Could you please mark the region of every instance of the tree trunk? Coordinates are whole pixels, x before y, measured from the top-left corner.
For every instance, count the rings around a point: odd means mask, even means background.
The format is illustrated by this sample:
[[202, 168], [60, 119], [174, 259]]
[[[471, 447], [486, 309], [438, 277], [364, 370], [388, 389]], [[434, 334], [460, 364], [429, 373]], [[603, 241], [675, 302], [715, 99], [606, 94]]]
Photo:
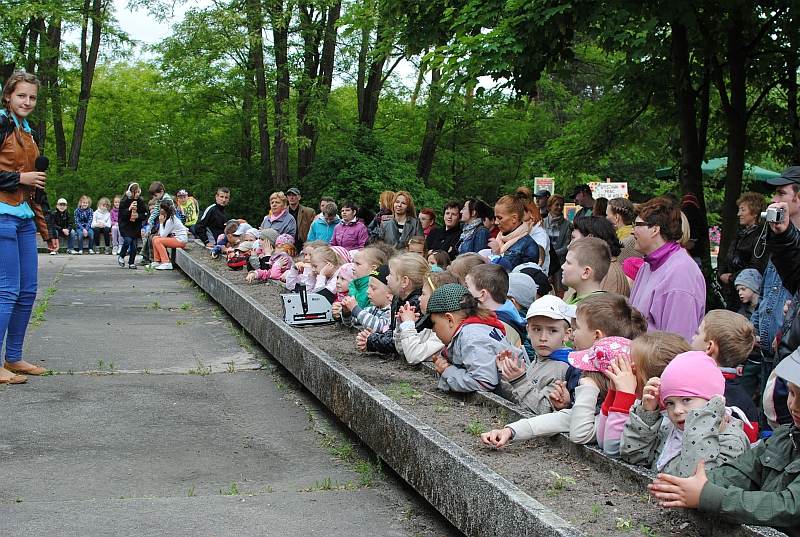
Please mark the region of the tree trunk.
[[31, 18], [29, 25], [30, 29], [28, 35], [27, 56], [25, 68], [28, 73], [36, 73], [37, 60], [39, 49], [39, 44], [43, 38], [45, 30], [45, 20], [41, 17]]
[[[251, 65], [248, 65], [248, 73], [247, 79], [244, 88], [242, 103], [241, 130], [240, 159], [242, 168], [248, 175], [251, 171], [252, 147], [252, 122], [254, 86], [254, 81], [251, 75], [252, 74]], [[248, 64], [252, 61], [252, 58], [248, 57]]]
[[384, 82], [383, 73], [383, 69], [386, 61], [389, 55], [389, 47], [387, 42], [389, 38], [389, 30], [383, 20], [379, 20], [377, 27], [377, 35], [375, 44], [372, 51], [372, 59], [369, 65], [366, 83], [363, 93], [363, 105], [361, 108], [359, 119], [360, 124], [371, 130], [374, 128], [379, 102], [379, 96]]
[[[727, 129], [727, 168], [724, 201], [722, 211], [722, 232], [719, 257], [724, 258], [727, 254], [728, 247], [738, 231], [737, 207], [736, 202], [741, 193], [744, 169], [748, 118], [746, 85], [747, 55], [745, 48], [745, 40], [740, 12], [734, 10], [728, 22], [727, 35], [727, 63], [730, 91], [726, 90], [723, 82], [717, 83], [723, 105]], [[717, 80], [722, 81], [723, 73], [717, 73]]]
[[[421, 60], [418, 70], [418, 75], [415, 84], [414, 88], [411, 95], [410, 102], [411, 108], [415, 108], [420, 94], [422, 85], [424, 81], [424, 77], [427, 71], [427, 62]], [[426, 51], [423, 51], [423, 55], [424, 55]]]
[[441, 70], [435, 67], [431, 72], [431, 82], [428, 101], [428, 115], [426, 123], [426, 129], [421, 148], [418, 160], [417, 171], [417, 176], [422, 179], [427, 187], [439, 139], [445, 123], [445, 118], [441, 111], [441, 100], [442, 96], [441, 83]]
[[[100, 46], [102, 26], [102, 18], [104, 7], [102, 0], [84, 0], [84, 12], [81, 35], [80, 55], [81, 65], [81, 84], [75, 118], [72, 141], [69, 158], [68, 166], [72, 171], [77, 171], [91, 92], [94, 74]], [[91, 41], [87, 48], [87, 42], [88, 28], [91, 20]]]
[[256, 97], [255, 95], [258, 120], [260, 163], [260, 170], [259, 177], [265, 190], [271, 186], [272, 178], [269, 132], [268, 128], [266, 80], [263, 43], [263, 33], [264, 19], [260, 0], [246, 0], [247, 19], [249, 36], [249, 52], [255, 81]]
[[[685, 25], [674, 20], [671, 24], [671, 60], [680, 135], [681, 159], [679, 177], [682, 194], [694, 194], [699, 202], [703, 230], [708, 228], [701, 167], [704, 155], [706, 131], [703, 125], [707, 123], [708, 103], [701, 103], [700, 130], [697, 125], [697, 112], [695, 91], [692, 84], [691, 65], [688, 38], [688, 31]], [[708, 235], [706, 233], [697, 238], [696, 251], [700, 252], [705, 275], [708, 282], [710, 273], [710, 256]], [[704, 96], [708, 100], [708, 90]]]
[[359, 48], [356, 86], [357, 98], [357, 102], [359, 118], [362, 116], [364, 109], [364, 96], [367, 65], [367, 60], [370, 48], [371, 34], [371, 28], [362, 26], [360, 47]]
[[291, 14], [284, 12], [283, 0], [272, 0], [271, 13], [273, 32], [276, 78], [275, 105], [275, 119], [276, 127], [274, 141], [275, 179], [275, 185], [280, 188], [288, 186], [289, 178], [289, 149], [288, 145], [289, 127], [288, 115], [289, 109], [289, 94], [290, 86], [288, 56], [288, 28]]

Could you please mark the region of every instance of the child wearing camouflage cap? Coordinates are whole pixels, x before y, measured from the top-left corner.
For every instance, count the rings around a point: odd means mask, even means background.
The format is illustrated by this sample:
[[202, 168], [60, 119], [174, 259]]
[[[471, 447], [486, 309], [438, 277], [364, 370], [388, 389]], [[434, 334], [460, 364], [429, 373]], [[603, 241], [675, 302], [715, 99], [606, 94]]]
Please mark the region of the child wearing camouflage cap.
[[438, 387], [445, 391], [471, 392], [476, 391], [493, 391], [499, 383], [499, 378], [495, 358], [498, 353], [511, 350], [520, 361], [524, 360], [524, 351], [512, 346], [506, 339], [504, 326], [492, 312], [481, 307], [465, 286], [452, 283], [443, 285], [433, 292], [427, 304], [427, 312], [430, 314], [434, 332], [446, 347], [441, 352], [434, 362], [436, 370], [441, 376]]

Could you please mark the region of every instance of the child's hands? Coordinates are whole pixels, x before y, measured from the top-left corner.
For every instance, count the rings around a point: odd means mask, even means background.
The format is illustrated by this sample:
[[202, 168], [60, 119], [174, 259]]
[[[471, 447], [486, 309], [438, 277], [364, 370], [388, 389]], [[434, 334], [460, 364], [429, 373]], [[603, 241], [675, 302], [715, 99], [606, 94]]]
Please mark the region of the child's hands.
[[553, 389], [548, 397], [554, 410], [561, 410], [569, 407], [571, 397], [566, 385], [566, 381], [562, 380], [556, 380], [554, 383]]
[[407, 302], [398, 309], [397, 317], [401, 322], [410, 321], [415, 322], [418, 317], [415, 307], [410, 304]]
[[356, 344], [359, 351], [363, 352], [367, 352], [367, 340], [372, 331], [368, 329], [360, 331], [356, 338]]
[[637, 384], [637, 380], [632, 370], [630, 362], [624, 358], [619, 357], [611, 363], [609, 368], [603, 372], [605, 376], [609, 378], [613, 383], [616, 391], [627, 393], [636, 393]]
[[329, 278], [333, 275], [336, 270], [336, 269], [333, 264], [329, 263], [331, 262], [326, 262], [322, 270], [322, 274], [326, 277], [324, 278]]
[[332, 305], [332, 314], [333, 318], [338, 319], [341, 317], [342, 307], [342, 303], [340, 302], [334, 302]]
[[510, 382], [524, 376], [526, 372], [525, 364], [509, 350], [504, 350], [496, 355], [496, 364], [503, 379]]
[[656, 411], [659, 409], [660, 387], [661, 382], [659, 377], [653, 377], [648, 380], [643, 390], [642, 403], [643, 408], [648, 411]]
[[309, 267], [309, 264], [304, 262], [296, 262], [295, 265], [296, 270], [301, 273], [308, 267]]
[[698, 507], [702, 490], [708, 480], [706, 474], [704, 461], [700, 460], [696, 467], [695, 474], [688, 478], [681, 478], [667, 474], [659, 473], [654, 481], [647, 486], [651, 495], [658, 500], [661, 507], [672, 508], [694, 508]]
[[349, 311], [352, 311], [357, 305], [357, 300], [353, 297], [348, 295], [342, 298], [341, 305], [342, 309]]
[[502, 448], [512, 439], [513, 433], [509, 426], [502, 429], [497, 429], [481, 434], [481, 440], [485, 445], [497, 448]]
[[257, 276], [256, 272], [255, 271], [252, 271], [248, 272], [245, 278], [246, 282], [248, 283], [252, 283], [256, 280]]
[[434, 357], [434, 365], [436, 372], [441, 376], [447, 368], [451, 365], [447, 359], [440, 355]]

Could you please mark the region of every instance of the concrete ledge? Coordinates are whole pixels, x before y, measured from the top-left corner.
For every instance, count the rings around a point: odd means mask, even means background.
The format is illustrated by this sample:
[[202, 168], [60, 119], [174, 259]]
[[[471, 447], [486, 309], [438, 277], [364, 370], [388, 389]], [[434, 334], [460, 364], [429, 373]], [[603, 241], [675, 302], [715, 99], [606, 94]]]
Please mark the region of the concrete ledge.
[[371, 448], [396, 472], [463, 533], [473, 536], [529, 535], [546, 536], [578, 536], [583, 534], [565, 520], [479, 461], [459, 446], [423, 422], [317, 347], [298, 330], [288, 326], [260, 303], [241, 293], [181, 250], [176, 255], [176, 264], [246, 329], [261, 345]]

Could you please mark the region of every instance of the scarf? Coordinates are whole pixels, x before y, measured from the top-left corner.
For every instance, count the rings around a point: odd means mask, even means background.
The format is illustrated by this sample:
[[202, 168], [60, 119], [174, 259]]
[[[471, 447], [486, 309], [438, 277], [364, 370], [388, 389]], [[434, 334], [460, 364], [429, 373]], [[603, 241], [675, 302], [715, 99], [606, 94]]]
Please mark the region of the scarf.
[[500, 249], [501, 255], [515, 243], [530, 233], [531, 229], [530, 223], [523, 223], [507, 235], [500, 232], [495, 239], [501, 244]]
[[17, 117], [13, 114], [4, 109], [0, 109], [0, 116], [3, 116], [11, 118], [15, 124], [16, 128], [22, 128], [22, 130], [29, 134], [32, 134], [32, 130], [27, 120], [28, 119], [23, 119], [21, 124]]
[[284, 207], [284, 210], [279, 213], [275, 214], [273, 213], [269, 215], [269, 220], [270, 222], [274, 222], [279, 219], [286, 213], [286, 209]]
[[648, 255], [644, 256], [644, 261], [650, 265], [651, 271], [657, 270], [660, 266], [664, 264], [671, 255], [681, 249], [680, 243], [674, 242], [666, 242], [664, 245]]
[[464, 225], [459, 241], [460, 243], [465, 241], [471, 239], [475, 233], [477, 229], [482, 223], [481, 219], [475, 219], [475, 220]]

